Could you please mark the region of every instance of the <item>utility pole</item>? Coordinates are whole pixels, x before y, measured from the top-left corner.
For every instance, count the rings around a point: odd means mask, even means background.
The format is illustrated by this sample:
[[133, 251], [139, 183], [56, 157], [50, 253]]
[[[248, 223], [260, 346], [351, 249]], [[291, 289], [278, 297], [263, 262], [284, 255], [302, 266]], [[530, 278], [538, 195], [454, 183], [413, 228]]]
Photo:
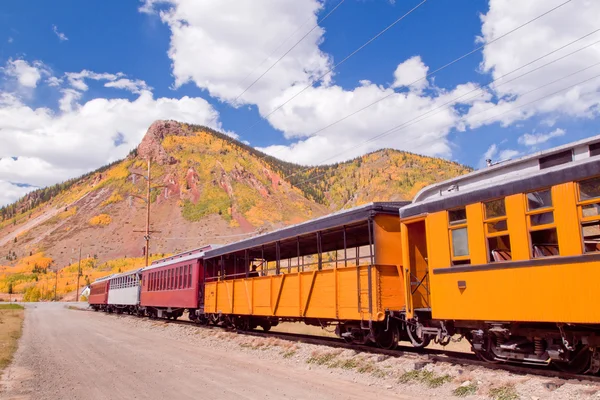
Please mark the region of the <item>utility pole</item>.
[[150, 233], [160, 233], [160, 231], [152, 231], [150, 228], [150, 216], [151, 194], [151, 190], [153, 189], [165, 187], [167, 185], [153, 186], [151, 185], [152, 181], [151, 174], [151, 161], [148, 157], [147, 164], [147, 175], [143, 175], [138, 173], [132, 172], [133, 175], [138, 175], [142, 177], [147, 180], [146, 193], [146, 198], [134, 194], [130, 194], [130, 196], [140, 199], [146, 203], [146, 226], [145, 230], [135, 230], [133, 232], [144, 233], [144, 238], [146, 243], [145, 248], [145, 265], [148, 266], [149, 264], [149, 257]]
[[78, 265], [77, 280], [76, 293], [76, 297], [75, 301], [78, 302], [79, 300], [79, 288], [81, 272], [81, 257], [82, 249], [80, 245], [79, 252], [79, 258]]

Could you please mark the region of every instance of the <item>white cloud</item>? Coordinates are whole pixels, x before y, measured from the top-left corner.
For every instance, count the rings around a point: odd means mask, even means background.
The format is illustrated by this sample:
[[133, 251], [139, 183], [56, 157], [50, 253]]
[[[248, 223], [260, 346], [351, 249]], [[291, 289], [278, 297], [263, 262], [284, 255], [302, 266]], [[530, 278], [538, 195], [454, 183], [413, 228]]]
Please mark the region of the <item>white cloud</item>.
[[[332, 58], [319, 49], [324, 33], [322, 28], [316, 29], [238, 100], [234, 100], [246, 87], [316, 23], [323, 2], [316, 0], [302, 0], [291, 2], [268, 0], [246, 4], [229, 0], [216, 0], [199, 2], [190, 0], [150, 1], [144, 3], [142, 12], [155, 12], [158, 5], [168, 7], [159, 12], [162, 20], [171, 29], [170, 57], [172, 61], [176, 87], [191, 81], [212, 95], [235, 106], [241, 103], [256, 104], [261, 115], [265, 116], [296, 94], [332, 66]], [[283, 132], [286, 138], [298, 140], [289, 146], [272, 146], [261, 149], [286, 160], [309, 164], [344, 160], [383, 147], [391, 147], [440, 156], [450, 156], [451, 152], [447, 139], [449, 131], [458, 124], [463, 127], [456, 109], [439, 110], [435, 115], [412, 127], [389, 135], [385, 139], [358, 146], [365, 140], [396, 125], [439, 107], [456, 95], [475, 88], [470, 83], [446, 90], [436, 88], [425, 95], [422, 90], [432, 84], [424, 79], [402, 93], [395, 93], [393, 88], [401, 87], [424, 77], [429, 70], [419, 55], [400, 62], [394, 73], [393, 87], [380, 86], [363, 77], [356, 88], [346, 89], [334, 84], [332, 79], [310, 87], [292, 101], [268, 117], [269, 124]], [[355, 110], [386, 96], [385, 100], [354, 117], [316, 134], [314, 132]], [[255, 71], [255, 67], [269, 55], [279, 42], [298, 29], [298, 34]]]
[[27, 194], [28, 193], [36, 189], [36, 187], [28, 186], [23, 186], [2, 180], [0, 180], [0, 206], [5, 205], [11, 203]]
[[[18, 93], [0, 92], [0, 130], [2, 134], [2, 145], [0, 149], [0, 189], [11, 182], [22, 182], [38, 186], [46, 186], [84, 173], [112, 161], [124, 157], [131, 148], [139, 143], [151, 123], [158, 119], [172, 119], [184, 122], [204, 125], [221, 130], [217, 111], [204, 99], [185, 96], [181, 98], [154, 98], [150, 88], [141, 80], [120, 78], [123, 74], [97, 73], [85, 70], [77, 73], [65, 73], [66, 81], [63, 86], [60, 79], [48, 80], [61, 94], [58, 113], [46, 107], [34, 108], [25, 104]], [[87, 88], [84, 79], [105, 80], [115, 84], [107, 87], [134, 91], [139, 96], [132, 100], [121, 98], [97, 98], [81, 103], [82, 94]], [[16, 200], [26, 191], [16, 186], [0, 197], [0, 205]], [[114, 137], [120, 137], [120, 143], [130, 143], [130, 146], [115, 146]]]
[[4, 68], [0, 68], [0, 71], [7, 77], [16, 79], [19, 85], [25, 88], [36, 88], [38, 83], [42, 77], [42, 75], [49, 75], [50, 73], [48, 68], [40, 61], [35, 61], [30, 64], [26, 61], [21, 59], [9, 59]]
[[[384, 147], [391, 147], [433, 156], [451, 156], [451, 151], [447, 138], [449, 131], [460, 124], [460, 114], [454, 107], [443, 107], [449, 101], [475, 88], [473, 84], [461, 85], [450, 92], [437, 88], [427, 95], [416, 92], [395, 93], [392, 89], [372, 84], [359, 86], [351, 90], [346, 90], [337, 85], [309, 89], [300, 97], [269, 118], [272, 125], [284, 132], [287, 138], [301, 139], [289, 146], [271, 146], [261, 150], [278, 157], [305, 164], [341, 161]], [[367, 111], [336, 124], [318, 133], [314, 132], [346, 116], [349, 110], [356, 110], [385, 97], [385, 98]], [[397, 131], [388, 132], [394, 126], [405, 126]], [[385, 132], [387, 133], [377, 140], [369, 139]]]
[[143, 80], [136, 79], [138, 80], [132, 80], [125, 78], [121, 78], [107, 83], [103, 86], [117, 88], [126, 90], [136, 94], [140, 94], [142, 90], [152, 90]]
[[501, 151], [499, 155], [499, 159], [502, 161], [506, 161], [507, 160], [512, 159], [521, 154], [522, 153], [518, 151], [513, 149], [506, 149]]
[[52, 27], [53, 31], [61, 42], [63, 41], [67, 41], [68, 40], [67, 36], [63, 33], [59, 32], [57, 27], [56, 25], [52, 25]]
[[[592, 46], [505, 85], [492, 87], [499, 99], [495, 109], [467, 118], [468, 124], [472, 127], [499, 122], [505, 126], [538, 115], [550, 122], [560, 116], [587, 118], [594, 117], [600, 104], [600, 79], [594, 79], [559, 93], [553, 93], [599, 75], [600, 68], [596, 67], [581, 71], [600, 61], [600, 47]], [[554, 50], [598, 29], [597, 16], [600, 12], [600, 2], [585, 0], [567, 4], [514, 33], [503, 38], [484, 49], [481, 70], [489, 73], [496, 79]], [[490, 11], [482, 17], [482, 41], [487, 43], [504, 33], [564, 2], [563, 0], [541, 1], [530, 1], [525, 4], [518, 0], [490, 0]], [[598, 40], [596, 33], [584, 39], [497, 82], [499, 84], [590, 44]], [[470, 115], [490, 107], [481, 104], [480, 108], [471, 110]], [[548, 83], [548, 86], [535, 90]], [[562, 78], [559, 82], [551, 83]]]
[[484, 153], [479, 162], [478, 167], [481, 168], [485, 167], [487, 165], [487, 161], [490, 160], [492, 164], [512, 159], [521, 154], [521, 152], [513, 149], [509, 149], [499, 150], [498, 146], [494, 143], [495, 144], [490, 145], [486, 152]]
[[427, 74], [429, 68], [422, 61], [420, 56], [414, 56], [400, 64], [399, 64], [394, 73], [394, 83], [392, 84], [392, 88], [399, 88], [410, 85], [410, 90], [415, 90], [419, 91], [423, 89], [427, 86], [428, 82], [426, 79], [423, 79]]
[[498, 151], [497, 145], [496, 144], [492, 144], [484, 154], [483, 159], [484, 161], [488, 160], [492, 160], [494, 158]]
[[50, 76], [46, 81], [47, 84], [52, 87], [58, 87], [63, 83], [63, 79], [54, 76]]
[[72, 88], [81, 91], [87, 91], [88, 87], [84, 80], [89, 79], [99, 81], [114, 81], [126, 75], [121, 72], [115, 74], [109, 73], [98, 73], [91, 71], [87, 70], [83, 70], [79, 72], [69, 72], [65, 73], [67, 80]]
[[13, 37], [9, 37], [7, 40], [8, 43], [10, 44], [14, 42], [14, 41]]
[[139, 0], [143, 3], [138, 9], [139, 12], [152, 15], [152, 14], [156, 14], [157, 12], [155, 8], [158, 4], [168, 2], [168, 0]]
[[[233, 103], [235, 98], [267, 68], [313, 27], [317, 20], [317, 12], [323, 7], [320, 0], [303, 0], [283, 2], [279, 0], [248, 1], [222, 0], [197, 1], [193, 0], [167, 0], [163, 1], [149, 0], [139, 9], [143, 12], [153, 12], [158, 4], [170, 6], [167, 10], [160, 12], [161, 19], [171, 29], [171, 40], [169, 54], [172, 62], [176, 88], [191, 81], [218, 99]], [[296, 90], [322, 74], [330, 67], [330, 58], [318, 48], [323, 39], [324, 29], [317, 27], [267, 74], [238, 100], [236, 104], [257, 104], [264, 115], [270, 111], [270, 100], [295, 85]], [[297, 31], [288, 43], [274, 52], [282, 39]]]
[[566, 131], [560, 128], [558, 128], [553, 131], [546, 133], [530, 133], [532, 134], [526, 133], [518, 138], [518, 143], [526, 146], [533, 147], [544, 143], [548, 141], [553, 138], [563, 136], [565, 135]]

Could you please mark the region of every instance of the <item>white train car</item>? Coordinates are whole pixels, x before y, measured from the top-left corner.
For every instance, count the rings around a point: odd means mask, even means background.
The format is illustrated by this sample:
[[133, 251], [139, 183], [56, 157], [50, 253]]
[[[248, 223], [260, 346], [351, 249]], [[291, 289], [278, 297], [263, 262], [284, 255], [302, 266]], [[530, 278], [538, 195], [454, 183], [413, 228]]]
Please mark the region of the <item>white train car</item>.
[[126, 312], [131, 313], [137, 313], [139, 309], [140, 291], [141, 269], [138, 269], [115, 275], [110, 278], [108, 296], [108, 310], [120, 313]]

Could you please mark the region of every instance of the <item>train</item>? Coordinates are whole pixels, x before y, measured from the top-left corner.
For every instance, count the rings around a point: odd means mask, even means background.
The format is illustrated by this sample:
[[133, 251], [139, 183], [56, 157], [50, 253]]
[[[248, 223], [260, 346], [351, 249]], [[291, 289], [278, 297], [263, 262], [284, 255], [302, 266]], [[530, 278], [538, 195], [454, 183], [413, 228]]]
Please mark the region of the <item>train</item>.
[[89, 303], [92, 309], [158, 318], [177, 319], [187, 313], [188, 318], [199, 323], [228, 326], [242, 331], [260, 328], [267, 331], [281, 322], [299, 322], [322, 327], [334, 327], [337, 335], [350, 344], [371, 344], [394, 350], [402, 340], [422, 349], [432, 342], [445, 345], [457, 337], [468, 340], [475, 355], [490, 363], [506, 362], [555, 367], [566, 372], [596, 374], [600, 371], [600, 193], [600, 135], [516, 159], [500, 162], [456, 178], [425, 187], [409, 202], [373, 202], [225, 245], [209, 245], [158, 260], [147, 267], [99, 279], [90, 285]]

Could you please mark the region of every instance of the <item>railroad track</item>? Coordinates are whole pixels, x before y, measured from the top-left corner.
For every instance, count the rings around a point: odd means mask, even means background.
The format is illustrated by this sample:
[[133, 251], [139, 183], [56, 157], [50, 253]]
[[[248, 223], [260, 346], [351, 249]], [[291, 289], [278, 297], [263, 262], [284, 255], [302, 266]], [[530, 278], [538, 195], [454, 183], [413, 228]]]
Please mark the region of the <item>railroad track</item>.
[[[372, 346], [349, 344], [338, 338], [314, 336], [310, 335], [280, 332], [248, 331], [241, 331], [237, 330], [236, 333], [241, 335], [266, 338], [276, 338], [281, 340], [353, 350], [359, 352], [383, 355], [393, 357], [406, 357], [419, 360], [421, 369], [427, 364], [441, 362], [454, 365], [483, 367], [487, 369], [506, 371], [518, 375], [532, 375], [565, 380], [575, 380], [585, 383], [600, 383], [600, 376], [571, 374], [549, 368], [534, 366], [527, 366], [505, 363], [493, 364], [479, 360], [474, 354], [438, 349], [422, 349], [401, 345], [396, 350], [387, 350]], [[231, 328], [209, 325], [202, 325], [186, 320], [173, 320], [159, 319], [149, 321], [159, 321], [168, 324], [176, 324], [190, 326], [205, 329], [215, 329], [232, 332]], [[121, 314], [107, 314], [119, 317], [132, 318], [141, 318], [133, 315]], [[92, 311], [89, 309], [79, 309], [86, 311]]]

